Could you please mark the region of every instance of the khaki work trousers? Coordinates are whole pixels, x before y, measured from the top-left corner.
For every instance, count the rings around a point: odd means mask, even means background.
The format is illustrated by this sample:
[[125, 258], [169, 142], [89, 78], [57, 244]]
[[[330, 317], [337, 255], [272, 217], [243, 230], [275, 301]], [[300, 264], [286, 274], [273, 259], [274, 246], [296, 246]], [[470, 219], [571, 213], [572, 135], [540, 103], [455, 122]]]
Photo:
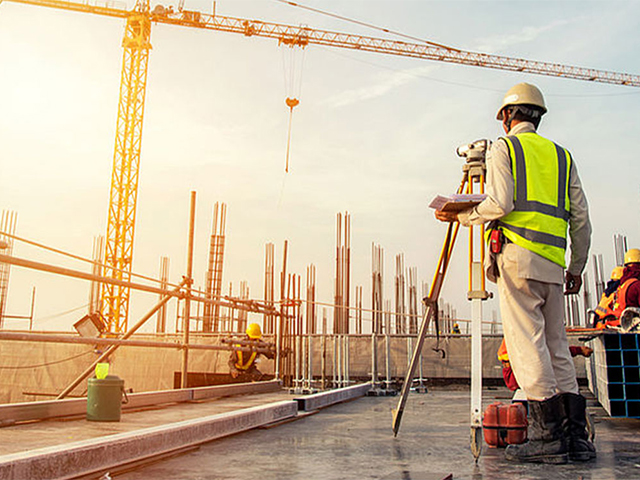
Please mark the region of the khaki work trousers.
[[558, 393], [579, 393], [574, 363], [569, 350], [564, 323], [564, 311], [563, 288], [561, 284], [549, 283], [523, 278], [518, 275], [516, 263], [501, 254], [496, 257], [500, 274], [497, 280], [500, 299], [500, 308], [506, 345], [512, 369], [519, 385], [529, 399], [540, 401], [551, 397]]

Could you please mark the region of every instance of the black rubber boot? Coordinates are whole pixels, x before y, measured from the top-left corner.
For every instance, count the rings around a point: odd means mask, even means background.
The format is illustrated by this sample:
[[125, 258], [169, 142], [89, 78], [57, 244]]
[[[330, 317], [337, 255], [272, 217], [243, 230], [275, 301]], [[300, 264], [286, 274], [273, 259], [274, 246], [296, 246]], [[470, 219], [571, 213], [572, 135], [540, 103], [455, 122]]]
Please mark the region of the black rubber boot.
[[586, 405], [586, 399], [579, 394], [565, 393], [562, 395], [567, 416], [566, 435], [569, 458], [574, 461], [587, 461], [596, 458], [596, 448], [590, 440], [587, 430]]
[[505, 457], [508, 461], [559, 464], [564, 464], [568, 462], [567, 447], [565, 440], [565, 430], [566, 418], [563, 397], [556, 395], [544, 401], [529, 401], [529, 419], [528, 442], [518, 445], [508, 445], [505, 451]]

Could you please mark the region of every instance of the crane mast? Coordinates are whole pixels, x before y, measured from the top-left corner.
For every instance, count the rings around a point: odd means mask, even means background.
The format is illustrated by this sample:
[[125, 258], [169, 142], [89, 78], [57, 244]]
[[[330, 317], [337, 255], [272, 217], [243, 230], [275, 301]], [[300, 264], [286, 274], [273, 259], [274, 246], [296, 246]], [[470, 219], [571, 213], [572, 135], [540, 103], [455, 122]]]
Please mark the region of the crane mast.
[[[123, 41], [123, 56], [120, 91], [110, 193], [107, 228], [104, 274], [111, 278], [130, 281], [131, 277], [140, 159], [143, 123], [150, 43], [151, 22], [146, 10], [127, 16], [125, 33]], [[103, 284], [101, 297], [102, 303], [101, 313], [111, 332], [123, 332], [127, 330], [130, 290], [126, 287], [107, 284]]]
[[[184, 10], [182, 0], [177, 10], [159, 5], [151, 11], [148, 0], [139, 0], [131, 11], [113, 7], [106, 3], [75, 2], [60, 0], [5, 0], [12, 2], [126, 19], [123, 47], [122, 71], [108, 215], [104, 275], [119, 280], [130, 280], [132, 266], [139, 168], [150, 43], [151, 22], [242, 34], [248, 37], [254, 36], [276, 39], [282, 45], [293, 47], [305, 47], [311, 44], [472, 66], [635, 87], [640, 87], [640, 76], [636, 75], [466, 51], [429, 42], [413, 43], [316, 29]], [[129, 305], [129, 288], [103, 285], [101, 311], [109, 330], [116, 333], [126, 331]]]

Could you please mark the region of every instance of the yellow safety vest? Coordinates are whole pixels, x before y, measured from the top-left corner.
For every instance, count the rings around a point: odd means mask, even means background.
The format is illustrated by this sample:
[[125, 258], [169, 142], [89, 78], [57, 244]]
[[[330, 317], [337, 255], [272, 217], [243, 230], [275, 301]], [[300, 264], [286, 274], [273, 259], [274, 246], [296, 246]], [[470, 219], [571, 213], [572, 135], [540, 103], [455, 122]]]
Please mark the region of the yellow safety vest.
[[511, 167], [514, 180], [514, 210], [494, 223], [501, 228], [508, 240], [541, 256], [561, 266], [566, 268], [565, 258], [567, 229], [570, 212], [569, 189], [569, 179], [572, 166], [571, 155], [567, 150], [533, 132], [503, 137], [508, 146], [511, 160]]
[[243, 351], [238, 350], [237, 352], [236, 350], [238, 360], [235, 364], [236, 368], [240, 370], [248, 370], [257, 356], [257, 352], [252, 352], [246, 362], [247, 363], [243, 362]]

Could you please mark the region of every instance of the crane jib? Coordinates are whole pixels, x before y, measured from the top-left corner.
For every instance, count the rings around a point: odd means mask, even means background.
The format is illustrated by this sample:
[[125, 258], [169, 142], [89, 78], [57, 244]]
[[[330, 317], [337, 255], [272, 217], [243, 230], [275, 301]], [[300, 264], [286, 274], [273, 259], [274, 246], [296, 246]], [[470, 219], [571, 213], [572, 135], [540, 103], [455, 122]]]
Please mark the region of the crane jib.
[[472, 66], [558, 77], [593, 82], [635, 87], [640, 87], [640, 76], [631, 74], [545, 62], [466, 51], [429, 42], [415, 43], [322, 30], [318, 29], [208, 14], [202, 12], [182, 10], [175, 11], [165, 8], [150, 10], [147, 3], [141, 2], [131, 11], [111, 7], [105, 2], [103, 7], [96, 2], [92, 4], [59, 0], [4, 0], [11, 2], [83, 12], [121, 18], [125, 18], [132, 14], [148, 14], [152, 22], [236, 33], [246, 36], [254, 36], [278, 39], [280, 44], [304, 47], [311, 44], [350, 49]]

